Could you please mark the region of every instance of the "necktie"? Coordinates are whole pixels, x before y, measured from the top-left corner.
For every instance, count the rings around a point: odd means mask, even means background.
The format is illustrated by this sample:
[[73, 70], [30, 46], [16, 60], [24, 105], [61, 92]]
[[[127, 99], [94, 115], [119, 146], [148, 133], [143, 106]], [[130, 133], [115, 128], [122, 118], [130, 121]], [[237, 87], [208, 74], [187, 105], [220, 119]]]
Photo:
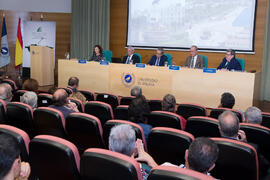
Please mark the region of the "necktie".
[[225, 69], [227, 69], [229, 62], [227, 61], [224, 66]]
[[190, 65], [190, 68], [194, 68], [194, 64], [193, 66], [194, 62], [194, 57], [192, 57]]
[[128, 56], [126, 63], [126, 64], [130, 64], [130, 56]]
[[155, 66], [159, 66], [160, 59], [158, 58], [156, 61]]

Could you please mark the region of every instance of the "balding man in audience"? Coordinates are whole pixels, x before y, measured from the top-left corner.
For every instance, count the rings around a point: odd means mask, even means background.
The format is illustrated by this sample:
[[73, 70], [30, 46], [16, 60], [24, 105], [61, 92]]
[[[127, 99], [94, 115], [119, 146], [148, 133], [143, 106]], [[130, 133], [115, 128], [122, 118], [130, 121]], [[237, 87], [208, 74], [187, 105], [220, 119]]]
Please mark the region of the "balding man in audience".
[[244, 142], [247, 142], [246, 136], [244, 131], [242, 130], [240, 130], [240, 126], [238, 117], [232, 112], [230, 111], [225, 111], [218, 117], [219, 123], [219, 130], [222, 137], [230, 139], [237, 140]]
[[63, 113], [63, 114], [65, 118], [71, 113], [75, 112], [79, 112], [75, 103], [69, 102], [67, 98], [68, 98], [68, 94], [67, 93], [64, 89], [59, 89], [55, 91], [53, 95], [53, 105], [49, 106], [50, 107], [58, 110]]
[[131, 91], [131, 96], [138, 97], [142, 95], [142, 91], [141, 87], [137, 86], [136, 86], [132, 88]]
[[262, 113], [260, 109], [256, 107], [252, 106], [254, 107], [251, 107], [247, 108], [247, 109], [244, 114], [245, 116], [245, 122], [248, 123], [261, 125], [262, 121]]
[[12, 88], [9, 84], [5, 83], [1, 83], [3, 84], [0, 84], [0, 99], [4, 100], [7, 104], [9, 102], [11, 101], [13, 96], [12, 92]]
[[5, 134], [1, 134], [0, 137], [0, 179], [3, 180], [27, 180], [30, 174], [30, 167], [29, 163], [23, 162], [21, 162], [20, 153], [20, 148], [18, 144], [16, 139], [9, 135]]
[[142, 141], [138, 139], [136, 143], [136, 137], [134, 129], [129, 125], [125, 124], [121, 124], [123, 125], [118, 125], [112, 128], [110, 133], [109, 140], [109, 149], [112, 151], [127, 155], [133, 158], [134, 158], [134, 156], [138, 155], [138, 160], [142, 159], [148, 164], [142, 163], [140, 163], [141, 171], [143, 176], [143, 180], [146, 180], [150, 172], [151, 168], [157, 166], [157, 165], [151, 156], [144, 151], [143, 145]]

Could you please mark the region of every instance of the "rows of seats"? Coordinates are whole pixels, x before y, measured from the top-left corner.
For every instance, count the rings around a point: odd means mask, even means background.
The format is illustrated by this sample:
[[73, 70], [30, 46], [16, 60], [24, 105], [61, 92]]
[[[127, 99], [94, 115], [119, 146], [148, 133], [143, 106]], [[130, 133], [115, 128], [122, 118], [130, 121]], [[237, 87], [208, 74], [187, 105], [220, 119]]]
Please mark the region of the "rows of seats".
[[[141, 179], [140, 166], [134, 159], [118, 153], [103, 149], [97, 148], [86, 149], [81, 155], [74, 144], [64, 139], [49, 135], [40, 135], [36, 136], [31, 140], [25, 132], [17, 128], [6, 125], [0, 125], [0, 133], [5, 133], [14, 136], [17, 140], [21, 149], [21, 156], [23, 161], [30, 162], [33, 174], [40, 179], [104, 179], [128, 179]], [[219, 155], [216, 166], [212, 172], [212, 176], [223, 179], [258, 179], [258, 159], [256, 151], [253, 147], [245, 143], [223, 138], [211, 138], [219, 146]], [[184, 163], [184, 154], [185, 150], [194, 139], [192, 135], [184, 131], [168, 128], [153, 128], [149, 136], [149, 145], [148, 143], [149, 152], [159, 164], [168, 161], [172, 162], [178, 165]], [[175, 168], [158, 166], [151, 171], [149, 179], [190, 179], [190, 176], [206, 178], [211, 178], [189, 170], [186, 171], [181, 168]], [[179, 158], [178, 162], [174, 161]], [[169, 157], [163, 157], [167, 155]]]

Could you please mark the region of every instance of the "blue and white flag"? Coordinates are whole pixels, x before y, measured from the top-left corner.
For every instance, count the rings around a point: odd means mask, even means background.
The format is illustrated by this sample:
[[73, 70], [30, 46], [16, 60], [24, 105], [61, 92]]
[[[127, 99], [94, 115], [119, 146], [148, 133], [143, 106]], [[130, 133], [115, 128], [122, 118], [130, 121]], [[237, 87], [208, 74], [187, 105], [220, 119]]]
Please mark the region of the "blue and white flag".
[[0, 62], [0, 68], [9, 64], [10, 62], [10, 57], [8, 43], [7, 33], [6, 29], [5, 16], [3, 19], [2, 32], [1, 41], [1, 45]]

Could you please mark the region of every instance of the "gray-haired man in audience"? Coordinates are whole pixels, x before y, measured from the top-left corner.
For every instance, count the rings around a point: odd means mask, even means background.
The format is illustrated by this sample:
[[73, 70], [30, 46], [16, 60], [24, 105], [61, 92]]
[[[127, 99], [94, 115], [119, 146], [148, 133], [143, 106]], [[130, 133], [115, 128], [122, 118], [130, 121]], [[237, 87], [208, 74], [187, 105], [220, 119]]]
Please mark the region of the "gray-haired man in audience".
[[5, 83], [1, 83], [3, 84], [0, 84], [0, 99], [4, 100], [7, 104], [9, 102], [11, 101], [13, 96], [12, 92], [12, 88], [9, 84]]
[[136, 86], [132, 88], [131, 91], [131, 96], [133, 96], [138, 97], [142, 95], [142, 91], [141, 87], [137, 86]]
[[256, 124], [261, 125], [262, 121], [262, 114], [260, 109], [256, 107], [252, 106], [254, 107], [251, 107], [247, 108], [244, 114], [245, 114], [245, 119], [246, 123]]
[[29, 92], [25, 92], [20, 98], [20, 102], [30, 105], [33, 109], [36, 109], [37, 107], [37, 101], [38, 99], [36, 93], [31, 91], [27, 91]]

